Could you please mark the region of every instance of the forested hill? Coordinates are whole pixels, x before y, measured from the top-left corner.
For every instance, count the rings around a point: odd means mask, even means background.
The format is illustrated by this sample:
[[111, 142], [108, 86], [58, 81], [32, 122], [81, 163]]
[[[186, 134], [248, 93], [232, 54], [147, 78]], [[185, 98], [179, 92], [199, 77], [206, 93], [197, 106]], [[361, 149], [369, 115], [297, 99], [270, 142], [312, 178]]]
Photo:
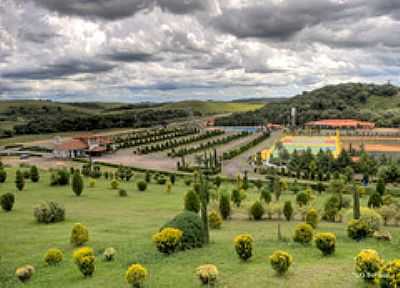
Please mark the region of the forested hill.
[[298, 123], [301, 125], [309, 121], [328, 118], [356, 118], [375, 122], [379, 126], [383, 126], [388, 127], [400, 125], [400, 89], [390, 84], [381, 85], [352, 83], [331, 85], [308, 92], [304, 92], [301, 94], [282, 102], [268, 104], [255, 112], [237, 113], [227, 117], [218, 118], [216, 124], [219, 125], [259, 125], [267, 122], [284, 124], [288, 122], [291, 108], [296, 106], [298, 113]]

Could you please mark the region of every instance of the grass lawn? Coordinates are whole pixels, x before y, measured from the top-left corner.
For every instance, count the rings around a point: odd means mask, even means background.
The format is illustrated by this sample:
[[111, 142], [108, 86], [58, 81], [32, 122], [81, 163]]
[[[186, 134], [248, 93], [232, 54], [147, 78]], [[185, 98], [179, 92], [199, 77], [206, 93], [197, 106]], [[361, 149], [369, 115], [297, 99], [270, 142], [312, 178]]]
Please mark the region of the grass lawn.
[[[8, 213], [0, 211], [0, 287], [35, 287], [39, 288], [70, 287], [78, 288], [101, 287], [128, 287], [123, 276], [129, 265], [138, 261], [149, 270], [149, 277], [145, 287], [200, 287], [199, 283], [194, 274], [196, 267], [202, 264], [211, 263], [216, 265], [221, 273], [217, 287], [366, 287], [353, 273], [353, 258], [363, 248], [374, 248], [387, 260], [398, 257], [399, 246], [398, 239], [400, 235], [398, 228], [387, 228], [392, 233], [394, 240], [390, 243], [370, 239], [358, 243], [347, 238], [345, 229], [345, 225], [321, 222], [317, 230], [337, 233], [337, 250], [334, 256], [322, 257], [320, 252], [313, 246], [304, 247], [291, 241], [281, 242], [276, 240], [276, 231], [277, 223], [281, 223], [283, 234], [286, 238], [291, 238], [296, 221], [288, 222], [275, 220], [254, 222], [247, 219], [246, 210], [258, 196], [255, 189], [250, 191], [243, 208], [234, 209], [233, 219], [224, 223], [221, 230], [211, 232], [211, 244], [203, 248], [177, 253], [170, 256], [161, 255], [153, 245], [151, 237], [164, 223], [182, 210], [184, 194], [188, 189], [179, 178], [171, 194], [167, 194], [163, 186], [151, 184], [145, 192], [137, 192], [135, 181], [143, 176], [137, 176], [134, 182], [125, 183], [121, 186], [128, 191], [128, 197], [120, 198], [116, 190], [110, 190], [107, 180], [97, 180], [95, 189], [86, 187], [81, 197], [75, 197], [69, 187], [49, 187], [49, 173], [42, 171], [40, 182], [35, 184], [28, 181], [24, 191], [15, 192], [14, 182], [15, 168], [7, 168], [8, 176], [6, 183], [0, 185], [0, 194], [7, 192], [16, 193], [16, 203], [13, 211]], [[88, 226], [91, 240], [86, 245], [93, 247], [97, 254], [95, 275], [91, 278], [84, 279], [70, 258], [74, 249], [69, 243], [70, 230], [77, 221]], [[65, 205], [67, 221], [50, 225], [38, 224], [34, 221], [32, 210], [34, 206], [42, 200], [54, 200]], [[255, 254], [248, 263], [241, 262], [235, 253], [232, 240], [239, 233], [251, 233], [255, 239]], [[269, 264], [268, 256], [276, 249], [287, 250], [294, 258], [294, 263], [286, 276], [277, 277]], [[54, 247], [61, 248], [65, 254], [64, 261], [57, 267], [48, 267], [44, 264], [43, 256], [47, 249]], [[35, 265], [36, 271], [31, 281], [26, 284], [20, 284], [15, 277], [15, 268], [27, 264]], [[108, 247], [114, 247], [117, 251], [116, 261], [112, 262], [102, 262], [101, 252]], [[324, 196], [319, 196], [316, 206], [321, 206]], [[295, 199], [291, 194], [285, 194], [282, 199]]]

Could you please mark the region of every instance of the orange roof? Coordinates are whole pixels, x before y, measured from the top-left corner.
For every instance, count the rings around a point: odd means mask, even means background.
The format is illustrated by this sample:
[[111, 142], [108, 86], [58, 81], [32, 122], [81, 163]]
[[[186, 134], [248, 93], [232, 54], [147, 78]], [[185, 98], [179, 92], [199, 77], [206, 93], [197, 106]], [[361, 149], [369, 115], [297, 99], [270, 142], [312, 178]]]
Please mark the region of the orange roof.
[[80, 150], [87, 149], [88, 147], [88, 145], [83, 141], [79, 139], [75, 139], [75, 138], [66, 142], [56, 145], [55, 148], [57, 150]]
[[305, 124], [307, 126], [322, 126], [341, 127], [363, 127], [374, 128], [375, 124], [371, 122], [361, 121], [353, 119], [323, 119], [325, 120], [312, 121]]
[[364, 145], [365, 152], [386, 152], [399, 153], [400, 151], [400, 145], [393, 145], [375, 144], [368, 144]]

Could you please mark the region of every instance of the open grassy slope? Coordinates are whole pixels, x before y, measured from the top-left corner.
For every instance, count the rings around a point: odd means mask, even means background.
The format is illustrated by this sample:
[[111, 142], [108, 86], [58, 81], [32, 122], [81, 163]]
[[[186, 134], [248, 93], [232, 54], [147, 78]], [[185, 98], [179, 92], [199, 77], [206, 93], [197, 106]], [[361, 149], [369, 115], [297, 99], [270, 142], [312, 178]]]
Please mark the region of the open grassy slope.
[[[129, 264], [138, 262], [146, 266], [150, 274], [146, 288], [170, 287], [201, 287], [194, 275], [195, 268], [201, 264], [210, 263], [217, 265], [220, 272], [220, 279], [217, 287], [309, 287], [313, 288], [326, 287], [365, 287], [353, 272], [353, 258], [362, 248], [374, 248], [387, 260], [398, 257], [398, 252], [400, 232], [398, 228], [389, 228], [395, 240], [391, 243], [379, 242], [371, 239], [360, 242], [355, 242], [347, 238], [344, 224], [321, 223], [317, 231], [329, 231], [337, 234], [337, 250], [335, 256], [323, 257], [314, 246], [302, 246], [289, 241], [277, 242], [276, 235], [277, 224], [281, 223], [283, 235], [290, 239], [295, 225], [300, 222], [274, 220], [254, 222], [247, 219], [247, 209], [258, 196], [254, 187], [249, 192], [242, 209], [235, 208], [232, 220], [225, 222], [221, 230], [211, 232], [211, 243], [206, 247], [165, 256], [157, 252], [151, 241], [151, 236], [169, 219], [182, 210], [184, 193], [188, 190], [181, 179], [176, 183], [171, 194], [166, 194], [163, 186], [152, 183], [146, 192], [138, 192], [134, 182], [122, 184], [129, 194], [127, 198], [119, 198], [116, 191], [109, 188], [109, 183], [104, 180], [98, 180], [95, 188], [86, 188], [80, 198], [73, 195], [70, 187], [49, 187], [49, 174], [42, 172], [40, 183], [35, 184], [28, 182], [25, 190], [16, 194], [15, 210], [9, 213], [0, 211], [0, 283], [2, 288], [26, 287], [39, 288], [69, 287], [74, 288], [89, 288], [102, 287], [113, 288], [128, 287], [124, 279], [124, 274]], [[87, 225], [90, 231], [90, 240], [87, 244], [94, 248], [97, 254], [95, 275], [91, 278], [85, 280], [72, 262], [71, 255], [74, 249], [69, 243], [69, 235], [73, 224], [78, 222]], [[54, 200], [64, 204], [66, 211], [66, 221], [61, 223], [45, 225], [35, 223], [31, 209], [42, 200]], [[255, 256], [247, 263], [240, 262], [234, 251], [233, 239], [238, 233], [251, 233], [255, 239]], [[287, 250], [294, 258], [294, 263], [288, 274], [282, 277], [276, 276], [268, 263], [268, 256], [276, 249]], [[64, 263], [56, 267], [47, 267], [43, 261], [43, 255], [50, 247], [60, 247], [65, 253]], [[15, 268], [25, 264], [33, 264], [37, 271], [32, 280], [26, 284], [19, 284], [14, 275]], [[0, 194], [7, 192], [15, 192], [14, 179], [15, 169], [7, 168], [9, 178], [5, 184], [0, 184]], [[114, 247], [117, 251], [116, 261], [108, 263], [101, 260], [101, 252], [108, 247]], [[327, 195], [317, 197], [317, 207], [321, 207]], [[290, 194], [284, 194], [282, 201], [295, 198]], [[216, 203], [211, 203], [211, 208], [215, 207]]]
[[181, 102], [173, 103], [165, 105], [163, 108], [168, 109], [190, 109], [194, 112], [199, 113], [203, 115], [216, 114], [230, 113], [237, 112], [243, 112], [252, 111], [260, 108], [265, 105], [258, 103], [245, 103], [225, 102], [203, 101], [183, 101]]

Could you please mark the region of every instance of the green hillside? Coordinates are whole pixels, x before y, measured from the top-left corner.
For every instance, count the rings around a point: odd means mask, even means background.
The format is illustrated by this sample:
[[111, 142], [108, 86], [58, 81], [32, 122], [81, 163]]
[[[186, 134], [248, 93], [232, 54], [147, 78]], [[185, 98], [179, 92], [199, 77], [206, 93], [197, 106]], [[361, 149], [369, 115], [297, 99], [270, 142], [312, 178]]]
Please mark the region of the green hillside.
[[391, 127], [400, 125], [400, 96], [398, 87], [388, 84], [382, 85], [351, 83], [331, 85], [309, 92], [306, 92], [284, 101], [276, 103], [271, 103], [254, 112], [248, 113], [238, 113], [217, 119], [217, 125], [257, 125], [267, 122], [271, 122], [283, 124], [287, 123], [290, 116], [290, 111], [292, 107], [296, 107], [298, 112], [298, 124], [302, 125], [306, 122], [321, 119], [344, 118], [357, 118], [363, 120], [375, 122], [379, 126]]

